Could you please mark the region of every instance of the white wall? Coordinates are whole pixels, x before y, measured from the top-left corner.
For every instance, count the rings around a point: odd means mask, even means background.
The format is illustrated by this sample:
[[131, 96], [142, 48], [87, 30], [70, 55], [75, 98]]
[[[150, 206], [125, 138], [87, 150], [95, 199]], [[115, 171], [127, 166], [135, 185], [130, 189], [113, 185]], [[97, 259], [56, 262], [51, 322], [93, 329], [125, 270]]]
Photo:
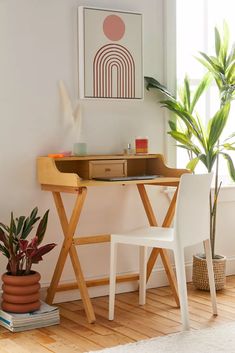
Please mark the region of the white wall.
[[[59, 80], [63, 79], [75, 104], [77, 97], [77, 6], [87, 5], [142, 12], [144, 16], [144, 74], [157, 76], [163, 81], [163, 17], [162, 0], [150, 0], [146, 2], [133, 0], [111, 1], [44, 0], [9, 0], [0, 2], [0, 41], [1, 45], [0, 66], [0, 92], [1, 128], [0, 133], [1, 149], [0, 153], [1, 163], [1, 174], [0, 193], [1, 197], [0, 216], [1, 221], [8, 222], [11, 209], [16, 215], [27, 214], [37, 204], [41, 213], [50, 207], [50, 215], [47, 236], [47, 241], [58, 243], [58, 247], [47, 256], [37, 268], [42, 274], [42, 282], [46, 284], [50, 281], [62, 239], [60, 227], [51, 195], [41, 191], [36, 179], [35, 161], [37, 156], [66, 149], [71, 150], [73, 144], [76, 140], [76, 132], [64, 122], [59, 99], [58, 86]], [[156, 94], [146, 94], [145, 101], [123, 102], [98, 102], [86, 101], [82, 103], [83, 121], [83, 136], [88, 145], [88, 153], [114, 153], [121, 152], [128, 142], [133, 142], [136, 135], [149, 135], [151, 152], [163, 152], [164, 144], [164, 123], [163, 112], [157, 103]], [[109, 187], [89, 190], [87, 201], [82, 214], [78, 232], [88, 234], [130, 228], [147, 223], [136, 189], [132, 187]], [[108, 272], [108, 245], [100, 245], [95, 247], [87, 246], [80, 250], [84, 272], [88, 277], [99, 276]], [[130, 269], [135, 258], [128, 255], [128, 259], [123, 259], [119, 269]], [[63, 275], [63, 280], [74, 278], [69, 263]], [[71, 210], [73, 196], [65, 195], [66, 206]], [[1, 256], [1, 267], [4, 268], [6, 261]], [[166, 196], [162, 201], [167, 203]]]
[[[1, 45], [0, 66], [0, 117], [1, 121], [0, 138], [1, 147], [0, 152], [1, 177], [0, 188], [0, 220], [7, 223], [12, 209], [16, 215], [27, 214], [37, 204], [41, 214], [50, 207], [50, 214], [46, 242], [55, 242], [59, 245], [35, 268], [42, 273], [42, 284], [47, 285], [50, 281], [62, 241], [61, 231], [51, 194], [41, 191], [36, 179], [35, 161], [37, 156], [64, 150], [71, 150], [73, 144], [76, 140], [76, 132], [63, 120], [58, 91], [58, 81], [63, 79], [75, 104], [77, 96], [77, 6], [82, 5], [102, 7], [142, 12], [144, 16], [144, 74], [154, 76], [163, 82], [164, 65], [163, 6], [164, 0], [102, 0], [96, 1], [60, 0], [0, 0], [0, 41]], [[114, 153], [121, 152], [128, 142], [133, 142], [136, 135], [148, 135], [150, 143], [150, 152], [164, 153], [165, 129], [164, 113], [157, 102], [159, 98], [155, 92], [145, 93], [145, 101], [123, 102], [97, 102], [86, 101], [82, 103], [83, 121], [83, 136], [88, 145], [88, 153]], [[140, 226], [147, 223], [139, 197], [134, 187], [111, 187], [89, 190], [87, 201], [84, 208], [78, 230], [79, 234], [88, 234], [108, 232]], [[85, 275], [90, 278], [101, 276], [108, 273], [109, 256], [108, 245], [86, 246], [79, 250]], [[134, 249], [122, 249], [119, 264], [119, 271], [131, 271], [137, 268], [137, 255]], [[166, 194], [160, 193], [160, 202], [156, 202], [155, 195], [151, 194], [160, 221], [169, 202]], [[64, 282], [73, 279], [73, 273], [69, 261], [61, 278]], [[71, 211], [73, 195], [64, 195], [66, 206]], [[222, 241], [221, 248], [231, 256], [235, 253]], [[228, 220], [226, 229], [221, 222], [219, 229], [221, 233], [227, 234], [227, 227], [233, 226]], [[104, 294], [104, 287], [91, 290], [92, 295]], [[6, 262], [1, 255], [0, 262], [3, 272]], [[191, 260], [191, 253], [187, 253], [187, 261]], [[165, 280], [161, 273], [159, 283]], [[229, 227], [229, 236], [233, 237], [233, 233]]]

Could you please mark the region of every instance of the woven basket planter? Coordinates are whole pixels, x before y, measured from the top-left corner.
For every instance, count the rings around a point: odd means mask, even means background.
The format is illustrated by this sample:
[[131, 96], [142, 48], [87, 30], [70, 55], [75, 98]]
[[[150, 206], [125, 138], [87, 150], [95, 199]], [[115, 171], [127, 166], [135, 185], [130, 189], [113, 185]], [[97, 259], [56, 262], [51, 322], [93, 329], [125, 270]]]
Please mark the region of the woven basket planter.
[[[206, 259], [203, 258], [199, 255], [194, 255], [193, 258], [193, 270], [192, 279], [194, 286], [198, 289], [202, 290], [209, 291], [209, 281], [208, 276]], [[224, 288], [226, 279], [225, 273], [226, 265], [226, 258], [225, 256], [221, 256], [221, 257], [217, 259], [213, 259], [213, 265], [215, 280], [215, 284], [216, 290], [220, 290]]]

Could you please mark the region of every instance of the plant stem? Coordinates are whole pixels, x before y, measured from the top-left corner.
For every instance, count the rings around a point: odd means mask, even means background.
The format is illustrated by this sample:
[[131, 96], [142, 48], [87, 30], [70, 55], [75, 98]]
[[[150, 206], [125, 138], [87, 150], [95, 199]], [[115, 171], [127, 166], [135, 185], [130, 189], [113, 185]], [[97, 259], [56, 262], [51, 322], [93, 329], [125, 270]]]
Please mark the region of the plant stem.
[[[218, 195], [218, 191], [219, 193], [218, 187], [218, 183], [219, 165], [219, 155], [216, 156], [216, 161], [215, 180], [215, 184], [214, 195], [213, 206], [211, 216], [212, 227], [211, 228], [211, 242], [212, 258], [215, 258], [215, 244], [216, 226], [217, 207]], [[217, 147], [219, 148], [219, 143], [218, 141]]]
[[26, 276], [28, 274], [30, 274], [30, 272], [32, 264], [31, 259], [27, 259], [26, 262], [25, 272]]
[[210, 191], [209, 201], [210, 205], [210, 239], [211, 245], [212, 257], [213, 259], [213, 251], [212, 240], [213, 242], [212, 235], [212, 224], [213, 212], [213, 208], [212, 204], [213, 206], [212, 196], [212, 192]]

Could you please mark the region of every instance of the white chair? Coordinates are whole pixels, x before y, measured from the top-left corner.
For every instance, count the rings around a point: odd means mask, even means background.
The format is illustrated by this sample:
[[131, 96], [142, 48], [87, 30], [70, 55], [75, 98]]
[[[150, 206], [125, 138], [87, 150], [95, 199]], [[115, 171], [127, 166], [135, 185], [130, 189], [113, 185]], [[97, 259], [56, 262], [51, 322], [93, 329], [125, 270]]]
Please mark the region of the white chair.
[[186, 174], [181, 176], [176, 206], [175, 219], [173, 228], [166, 228], [151, 226], [121, 234], [111, 234], [110, 278], [109, 305], [109, 321], [114, 319], [115, 290], [116, 280], [117, 243], [127, 244], [131, 244], [140, 246], [140, 269], [139, 292], [139, 301], [140, 305], [145, 304], [146, 290], [146, 271], [147, 247], [152, 247], [170, 249], [174, 252], [177, 279], [183, 329], [190, 330], [189, 322], [186, 279], [184, 261], [184, 248], [198, 243], [203, 241], [207, 263], [213, 314], [217, 315], [216, 295], [212, 262], [210, 242], [209, 221], [209, 197], [212, 173], [200, 175]]

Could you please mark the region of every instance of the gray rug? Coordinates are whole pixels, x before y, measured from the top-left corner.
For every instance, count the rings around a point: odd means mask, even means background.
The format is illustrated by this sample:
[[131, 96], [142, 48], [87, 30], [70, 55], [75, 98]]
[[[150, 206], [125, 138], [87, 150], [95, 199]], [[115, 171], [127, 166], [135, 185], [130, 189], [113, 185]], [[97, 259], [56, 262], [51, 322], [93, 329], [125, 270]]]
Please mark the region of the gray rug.
[[235, 322], [211, 328], [206, 328], [206, 329], [183, 332], [152, 339], [139, 341], [139, 342], [118, 346], [97, 351], [95, 352], [104, 353], [235, 353]]

